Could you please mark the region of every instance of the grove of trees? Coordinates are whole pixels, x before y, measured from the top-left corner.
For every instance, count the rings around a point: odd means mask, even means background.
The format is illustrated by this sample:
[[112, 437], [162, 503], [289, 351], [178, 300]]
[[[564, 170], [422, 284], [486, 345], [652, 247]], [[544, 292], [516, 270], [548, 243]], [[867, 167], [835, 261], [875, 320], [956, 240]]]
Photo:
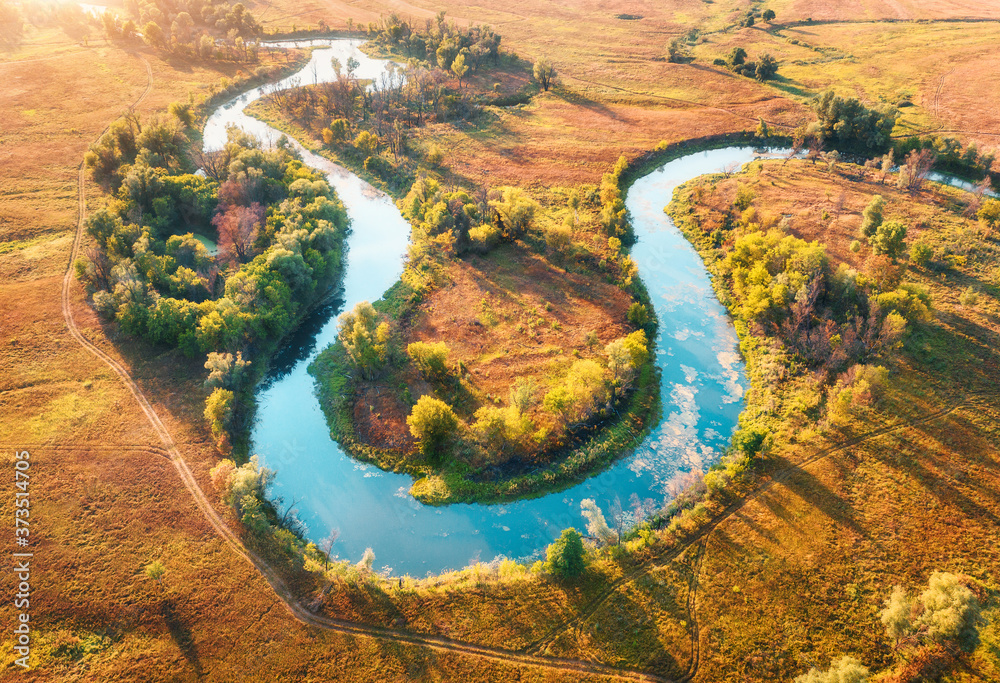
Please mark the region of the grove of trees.
[[[144, 122], [132, 115], [114, 124], [86, 155], [87, 166], [110, 194], [106, 207], [91, 214], [85, 226], [95, 245], [75, 266], [100, 314], [116, 321], [123, 331], [157, 344], [176, 347], [189, 356], [208, 354], [214, 392], [205, 413], [217, 434], [244, 426], [247, 374], [244, 363], [285, 336], [312, 305], [326, 294], [340, 273], [347, 220], [345, 209], [322, 176], [308, 169], [284, 147], [265, 151], [255, 140], [231, 128], [225, 148], [210, 155], [205, 175], [194, 175], [188, 140], [177, 124], [154, 118]], [[194, 234], [216, 237], [219, 252], [212, 255]], [[231, 369], [222, 373], [219, 354], [225, 354]]]

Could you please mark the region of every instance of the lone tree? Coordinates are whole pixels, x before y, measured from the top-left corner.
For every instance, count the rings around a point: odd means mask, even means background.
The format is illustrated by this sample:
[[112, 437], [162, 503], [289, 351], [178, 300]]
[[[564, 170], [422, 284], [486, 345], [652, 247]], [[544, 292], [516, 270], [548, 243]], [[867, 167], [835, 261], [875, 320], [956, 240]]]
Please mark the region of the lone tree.
[[776, 17], [775, 12], [771, 9], [766, 9], [762, 15], [762, 19], [766, 22], [772, 22]]
[[385, 362], [390, 328], [386, 322], [379, 322], [379, 317], [373, 306], [366, 300], [357, 304], [352, 311], [343, 313], [339, 318], [340, 326], [338, 337], [351, 360], [365, 379], [373, 379]]
[[566, 528], [561, 534], [547, 549], [545, 566], [545, 571], [558, 578], [572, 578], [581, 574], [585, 568], [585, 563], [584, 559], [585, 553], [581, 535], [574, 528]]
[[411, 433], [419, 442], [421, 453], [425, 456], [440, 455], [441, 451], [457, 431], [459, 420], [450, 405], [436, 398], [426, 395], [420, 398], [412, 410], [407, 422]]
[[668, 57], [668, 61], [672, 63], [685, 63], [689, 61], [689, 55], [686, 43], [681, 37], [675, 37], [669, 42], [667, 47]]
[[551, 62], [547, 59], [541, 58], [534, 63], [533, 72], [534, 77], [542, 87], [544, 91], [548, 91], [555, 79], [556, 75], [555, 69]]
[[144, 568], [144, 571], [147, 577], [156, 581], [158, 585], [162, 585], [162, 579], [166, 572], [165, 568], [159, 560], [155, 560]]

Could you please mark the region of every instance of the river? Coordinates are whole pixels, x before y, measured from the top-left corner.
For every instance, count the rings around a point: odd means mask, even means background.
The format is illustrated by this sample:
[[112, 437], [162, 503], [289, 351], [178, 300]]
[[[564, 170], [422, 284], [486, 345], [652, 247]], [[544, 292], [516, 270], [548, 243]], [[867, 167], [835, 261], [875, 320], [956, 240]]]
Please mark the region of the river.
[[[336, 528], [340, 533], [332, 551], [343, 559], [357, 561], [368, 546], [374, 549], [377, 569], [419, 577], [502, 556], [525, 561], [541, 557], [545, 547], [567, 526], [584, 527], [579, 501], [593, 497], [606, 513], [616, 498], [629, 510], [631, 501], [651, 501], [661, 506], [677, 483], [693, 470], [705, 469], [721, 456], [737, 423], [747, 383], [732, 322], [714, 294], [700, 257], [663, 212], [676, 185], [697, 176], [758, 157], [752, 149], [735, 147], [696, 153], [668, 163], [634, 183], [626, 197], [638, 240], [631, 250], [661, 323], [654, 351], [662, 374], [663, 420], [635, 452], [577, 486], [542, 497], [500, 505], [460, 504], [442, 507], [427, 507], [408, 495], [411, 477], [385, 472], [352, 459], [332, 440], [306, 367], [336, 336], [336, 314], [362, 300], [375, 301], [401, 274], [410, 228], [389, 197], [347, 171], [293, 143], [307, 164], [325, 172], [346, 206], [352, 222], [343, 291], [337, 301], [313, 313], [274, 362], [271, 373], [259, 389], [257, 417], [252, 434], [252, 449], [276, 474], [271, 494], [282, 510], [292, 503], [312, 540], [319, 541]], [[322, 81], [333, 76], [330, 58], [359, 60], [358, 78], [376, 78], [387, 62], [366, 57], [350, 40], [292, 41], [278, 46], [316, 46], [309, 64], [278, 87]], [[204, 136], [206, 148], [216, 148], [224, 142], [226, 124], [236, 125], [272, 144], [281, 133], [243, 113], [244, 107], [275, 87], [265, 85], [222, 105], [208, 120]]]

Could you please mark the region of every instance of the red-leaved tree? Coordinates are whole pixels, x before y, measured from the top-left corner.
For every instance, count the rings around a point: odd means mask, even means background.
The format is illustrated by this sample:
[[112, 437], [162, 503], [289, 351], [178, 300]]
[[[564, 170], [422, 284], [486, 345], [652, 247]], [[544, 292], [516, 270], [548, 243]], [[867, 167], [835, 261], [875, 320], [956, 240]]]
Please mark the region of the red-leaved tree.
[[241, 263], [251, 260], [253, 253], [253, 244], [264, 221], [265, 215], [265, 208], [260, 204], [255, 202], [248, 207], [236, 205], [231, 205], [224, 211], [219, 213], [213, 218], [212, 222], [218, 232], [218, 244], [220, 255], [224, 260], [235, 260]]

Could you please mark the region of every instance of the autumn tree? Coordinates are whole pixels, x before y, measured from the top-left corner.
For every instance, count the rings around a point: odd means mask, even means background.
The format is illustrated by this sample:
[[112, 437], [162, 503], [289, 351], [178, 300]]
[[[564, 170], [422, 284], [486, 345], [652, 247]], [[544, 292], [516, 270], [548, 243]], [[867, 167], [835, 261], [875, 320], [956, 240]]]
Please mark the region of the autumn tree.
[[556, 70], [550, 61], [545, 58], [541, 58], [534, 63], [533, 70], [534, 77], [542, 87], [544, 91], [548, 91], [551, 86], [554, 82], [556, 75]]
[[413, 342], [407, 346], [407, 353], [421, 373], [427, 380], [442, 381], [448, 376], [448, 358], [450, 350], [446, 342]]
[[469, 70], [469, 65], [467, 67], [465, 55], [464, 53], [460, 53], [453, 61], [450, 68], [457, 78], [459, 87], [461, 88], [463, 78]]
[[407, 420], [410, 432], [418, 442], [422, 454], [426, 457], [440, 457], [443, 450], [458, 430], [459, 421], [451, 406], [437, 398], [425, 395], [421, 397], [414, 406]]
[[254, 202], [250, 206], [232, 205], [212, 218], [212, 223], [218, 232], [218, 246], [220, 254], [224, 258], [241, 263], [247, 263], [253, 257], [253, 246], [259, 231], [264, 222], [265, 209], [261, 204]]
[[896, 586], [879, 614], [888, 636], [894, 640], [897, 646], [927, 643], [956, 644], [964, 651], [972, 651], [979, 643], [978, 628], [982, 621], [980, 605], [975, 596], [958, 575], [946, 572], [934, 572], [930, 577], [927, 588], [918, 596], [911, 596], [902, 587]]

